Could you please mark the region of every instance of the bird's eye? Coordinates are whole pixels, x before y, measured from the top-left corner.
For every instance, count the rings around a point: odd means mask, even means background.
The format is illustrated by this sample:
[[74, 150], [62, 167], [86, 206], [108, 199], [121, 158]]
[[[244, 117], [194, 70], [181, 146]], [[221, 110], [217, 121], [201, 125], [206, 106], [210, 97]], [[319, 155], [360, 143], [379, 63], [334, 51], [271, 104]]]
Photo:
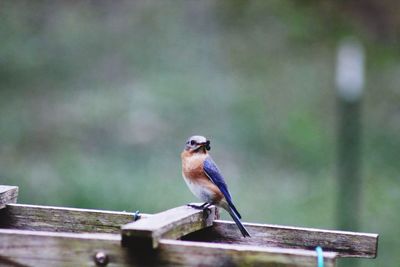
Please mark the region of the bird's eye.
[[196, 143], [196, 141], [192, 140], [190, 142], [191, 145], [195, 145]]

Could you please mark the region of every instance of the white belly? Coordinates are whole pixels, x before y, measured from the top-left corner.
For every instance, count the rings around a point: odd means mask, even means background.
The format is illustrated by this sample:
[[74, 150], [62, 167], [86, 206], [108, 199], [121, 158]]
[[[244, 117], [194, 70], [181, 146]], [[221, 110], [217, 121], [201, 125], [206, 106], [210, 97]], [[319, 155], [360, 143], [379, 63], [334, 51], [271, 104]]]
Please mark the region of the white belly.
[[202, 201], [210, 203], [212, 203], [214, 193], [210, 190], [204, 187], [199, 185], [200, 184], [194, 183], [192, 182], [183, 175], [183, 177], [187, 185], [192, 193], [198, 198]]

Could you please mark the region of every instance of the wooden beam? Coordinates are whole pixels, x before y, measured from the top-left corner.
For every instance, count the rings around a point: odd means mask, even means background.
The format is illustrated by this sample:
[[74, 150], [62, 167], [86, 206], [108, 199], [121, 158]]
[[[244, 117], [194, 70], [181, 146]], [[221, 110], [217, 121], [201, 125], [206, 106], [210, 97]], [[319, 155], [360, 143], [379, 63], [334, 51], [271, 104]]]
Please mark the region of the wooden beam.
[[[44, 231], [67, 232], [72, 232], [119, 233], [121, 226], [133, 221], [133, 213], [127, 212], [119, 212], [98, 210], [43, 206], [16, 204], [8, 204], [4, 209], [0, 210], [0, 228]], [[140, 214], [142, 219], [151, 216], [147, 214]]]
[[0, 185], [0, 209], [4, 208], [6, 205], [7, 204], [12, 203], [16, 203], [18, 194], [18, 187], [14, 186], [12, 186]]
[[216, 220], [211, 228], [204, 229], [188, 235], [181, 239], [204, 242], [249, 245], [261, 247], [271, 247], [290, 248], [307, 249], [314, 250], [316, 246], [321, 246], [324, 251], [328, 251], [337, 252], [339, 257], [375, 258], [377, 256], [378, 234], [359, 233], [340, 231], [333, 231], [317, 229], [293, 227], [263, 224], [254, 224], [246, 223], [244, 224], [250, 233], [252, 238], [243, 238], [234, 223], [220, 220]]
[[[277, 266], [288, 267], [316, 267], [316, 252], [300, 250], [269, 248], [260, 248], [249, 246], [240, 246], [228, 244], [212, 244], [175, 240], [159, 239], [159, 247], [155, 250], [150, 250], [143, 252], [120, 246], [121, 236], [114, 234], [89, 234], [42, 232], [18, 230], [0, 229], [0, 265], [15, 266], [93, 266], [97, 265], [105, 266], [104, 262], [111, 266], [201, 266], [207, 267], [218, 266], [258, 266], [273, 267]], [[336, 253], [325, 252], [324, 257], [325, 267], [334, 267]], [[97, 261], [102, 259], [103, 265], [96, 261], [96, 255], [102, 257], [97, 257]]]
[[158, 241], [162, 238], [169, 238], [176, 239], [186, 234], [211, 226], [214, 220], [218, 217], [217, 210], [213, 205], [209, 209], [210, 212], [200, 210], [187, 206], [182, 206], [159, 213], [138, 221], [127, 224], [122, 227], [122, 241], [125, 246], [134, 246], [139, 243], [141, 247], [145, 246], [146, 247], [156, 248], [158, 245]]

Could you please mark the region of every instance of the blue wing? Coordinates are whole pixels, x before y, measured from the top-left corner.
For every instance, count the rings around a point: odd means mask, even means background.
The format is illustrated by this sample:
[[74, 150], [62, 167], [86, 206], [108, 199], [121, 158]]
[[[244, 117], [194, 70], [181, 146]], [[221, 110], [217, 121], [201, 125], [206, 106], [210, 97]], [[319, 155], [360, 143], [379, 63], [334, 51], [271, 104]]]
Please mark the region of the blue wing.
[[232, 199], [224, 179], [219, 170], [217, 166], [211, 157], [207, 157], [204, 162], [203, 168], [206, 174], [211, 181], [217, 186], [224, 196], [226, 200], [229, 205], [239, 218], [241, 218], [241, 216], [234, 205], [232, 201]]

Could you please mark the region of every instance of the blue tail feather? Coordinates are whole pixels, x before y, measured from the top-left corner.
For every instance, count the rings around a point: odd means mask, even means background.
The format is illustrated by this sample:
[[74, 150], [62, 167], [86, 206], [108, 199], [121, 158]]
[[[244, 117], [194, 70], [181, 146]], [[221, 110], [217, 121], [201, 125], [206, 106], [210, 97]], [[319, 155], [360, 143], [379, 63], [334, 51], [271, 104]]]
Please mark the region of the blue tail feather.
[[250, 237], [250, 235], [246, 228], [244, 227], [239, 218], [239, 217], [233, 209], [229, 209], [228, 211], [230, 215], [234, 221], [236, 225], [237, 225], [243, 236], [244, 237]]
[[233, 212], [236, 214], [239, 219], [240, 219], [242, 218], [240, 214], [234, 205], [232, 201], [228, 200], [227, 201], [228, 203]]

